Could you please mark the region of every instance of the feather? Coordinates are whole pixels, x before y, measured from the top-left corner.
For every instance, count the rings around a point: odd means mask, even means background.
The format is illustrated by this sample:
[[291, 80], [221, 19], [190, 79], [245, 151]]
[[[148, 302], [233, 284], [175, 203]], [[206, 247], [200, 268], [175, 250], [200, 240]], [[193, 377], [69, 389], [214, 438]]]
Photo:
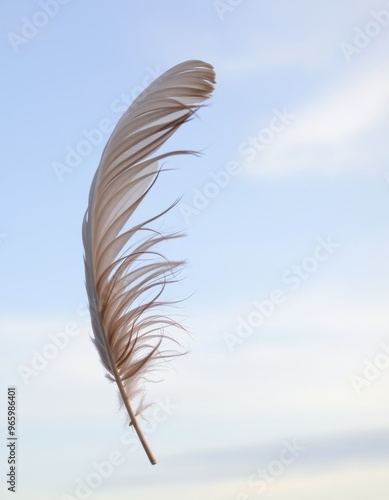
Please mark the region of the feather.
[[[193, 116], [212, 92], [215, 78], [212, 66], [204, 62], [192, 60], [179, 64], [163, 74], [141, 93], [119, 120], [104, 150], [90, 189], [88, 205], [83, 222], [83, 237], [86, 284], [94, 342], [108, 378], [117, 384], [120, 398], [127, 411], [130, 421], [140, 440], [151, 463], [156, 463], [136, 418], [145, 409], [143, 384], [156, 362], [165, 360], [175, 355], [163, 348], [166, 340], [176, 342], [165, 333], [165, 327], [182, 327], [176, 321], [158, 312], [158, 308], [171, 304], [160, 299], [166, 285], [176, 280], [176, 273], [184, 262], [165, 259], [155, 248], [162, 242], [182, 236], [178, 234], [163, 235], [151, 228], [150, 224], [157, 220], [176, 204], [127, 230], [126, 224], [154, 185], [161, 171], [160, 160], [172, 155], [193, 153], [186, 150], [154, 155], [165, 142], [179, 127]], [[140, 405], [135, 410], [133, 401], [140, 398]]]

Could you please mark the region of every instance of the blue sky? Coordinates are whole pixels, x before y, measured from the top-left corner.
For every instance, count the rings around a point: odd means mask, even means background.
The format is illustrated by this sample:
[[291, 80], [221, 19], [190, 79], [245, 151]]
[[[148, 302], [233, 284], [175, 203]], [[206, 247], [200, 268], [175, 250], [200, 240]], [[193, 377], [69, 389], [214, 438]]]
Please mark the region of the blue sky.
[[[250, 500], [261, 497], [271, 500], [385, 499], [388, 488], [388, 405], [385, 399], [388, 381], [388, 243], [389, 174], [387, 133], [389, 121], [388, 67], [389, 3], [375, 0], [345, 0], [337, 2], [226, 0], [116, 2], [30, 1], [2, 5], [0, 47], [3, 64], [3, 139], [0, 193], [0, 276], [3, 291], [0, 309], [2, 398], [5, 403], [7, 385], [18, 386], [18, 489], [21, 500], [77, 498], [76, 487], [96, 473], [95, 465], [113, 459], [112, 471], [92, 488], [91, 498], [181, 499]], [[176, 170], [165, 175], [141, 212], [152, 213], [183, 195], [180, 204], [163, 220], [162, 229], [184, 230], [189, 236], [171, 245], [170, 255], [188, 259], [183, 282], [171, 290], [171, 298], [190, 296], [178, 309], [194, 336], [186, 341], [192, 353], [176, 363], [163, 382], [149, 386], [149, 401], [158, 401], [145, 424], [159, 464], [152, 468], [132, 437], [123, 438], [125, 416], [118, 412], [116, 390], [107, 382], [91, 341], [85, 301], [81, 229], [90, 183], [109, 133], [128, 103], [148, 82], [172, 66], [187, 59], [201, 59], [214, 65], [218, 83], [209, 105], [171, 139], [164, 149], [197, 149], [203, 156], [171, 158], [167, 164]], [[31, 369], [41, 356], [41, 370], [28, 377], [23, 367]], [[78, 149], [86, 154], [67, 164], [67, 154]], [[0, 450], [1, 470], [6, 462], [5, 444]], [[9, 498], [3, 479], [0, 497]], [[3, 442], [5, 435], [4, 413], [0, 421]], [[297, 442], [296, 457], [287, 449]], [[49, 351], [55, 339], [63, 346]], [[96, 144], [84, 144], [91, 133]], [[52, 14], [45, 17], [43, 4]]]

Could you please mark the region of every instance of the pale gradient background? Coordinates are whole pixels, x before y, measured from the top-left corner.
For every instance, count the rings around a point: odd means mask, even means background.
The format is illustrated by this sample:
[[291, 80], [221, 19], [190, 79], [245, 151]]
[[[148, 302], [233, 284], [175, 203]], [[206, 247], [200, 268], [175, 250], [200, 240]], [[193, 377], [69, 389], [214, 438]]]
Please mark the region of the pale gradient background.
[[[2, 61], [2, 146], [0, 201], [0, 279], [1, 285], [0, 498], [15, 498], [6, 492], [5, 412], [7, 385], [18, 386], [18, 499], [41, 500], [88, 498], [75, 495], [78, 478], [85, 481], [93, 471], [93, 462], [102, 462], [116, 449], [125, 458], [89, 497], [98, 500], [198, 500], [345, 500], [386, 500], [389, 487], [389, 370], [381, 353], [381, 370], [357, 395], [350, 377], [362, 376], [367, 359], [373, 362], [389, 341], [388, 176], [389, 72], [388, 55], [389, 27], [384, 27], [348, 62], [341, 48], [372, 20], [371, 9], [389, 11], [389, 2], [372, 0], [284, 1], [243, 0], [219, 18], [213, 0], [70, 1], [27, 43], [14, 52], [8, 33], [21, 33], [24, 17], [31, 20], [40, 7], [38, 1], [24, 0], [2, 4], [0, 48]], [[193, 334], [190, 355], [176, 363], [163, 382], [150, 388], [150, 400], [169, 398], [176, 407], [165, 421], [151, 426], [149, 439], [159, 465], [151, 467], [141, 449], [119, 442], [125, 428], [124, 415], [117, 412], [117, 391], [106, 380], [89, 335], [88, 317], [79, 313], [85, 298], [80, 228], [90, 183], [107, 136], [61, 181], [53, 174], [53, 162], [64, 162], [68, 145], [73, 148], [83, 139], [82, 131], [97, 128], [103, 118], [116, 123], [121, 94], [134, 94], [151, 71], [161, 71], [192, 57], [214, 64], [218, 83], [212, 103], [174, 137], [167, 146], [202, 150], [202, 158], [174, 158], [168, 165], [178, 169], [164, 176], [148, 209], [166, 205], [183, 193], [182, 204], [165, 219], [164, 228], [185, 229], [189, 237], [172, 245], [172, 254], [189, 259], [184, 282], [171, 292], [171, 299], [192, 294], [179, 310]], [[237, 334], [238, 321], [255, 310], [252, 302], [265, 300], [277, 288], [287, 296], [283, 304], [230, 353], [224, 338]], [[195, 189], [203, 191], [211, 179], [210, 172], [222, 171], [234, 159], [243, 170], [206, 207], [188, 221], [181, 215], [183, 204], [192, 205]], [[83, 330], [38, 373], [23, 383], [19, 366], [30, 366], [35, 350], [41, 354], [53, 333], [62, 332], [71, 321]], [[282, 276], [312, 254], [318, 238], [329, 237], [340, 246], [294, 291]], [[295, 118], [250, 163], [241, 146], [271, 121], [274, 111], [286, 108]], [[262, 495], [249, 477], [274, 465], [288, 440], [305, 449], [271, 481]]]

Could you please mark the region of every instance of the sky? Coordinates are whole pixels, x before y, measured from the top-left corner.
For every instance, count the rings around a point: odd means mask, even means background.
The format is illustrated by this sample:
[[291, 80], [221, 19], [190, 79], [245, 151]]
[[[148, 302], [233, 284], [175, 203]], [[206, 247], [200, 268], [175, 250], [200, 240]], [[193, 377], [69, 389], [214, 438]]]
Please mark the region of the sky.
[[[389, 439], [387, 390], [389, 381], [388, 245], [389, 174], [387, 133], [389, 122], [389, 3], [381, 0], [350, 0], [319, 2], [275, 0], [102, 1], [22, 0], [0, 6], [0, 53], [3, 61], [2, 154], [0, 193], [0, 278], [2, 285], [0, 312], [0, 410], [0, 499], [13, 498], [8, 490], [7, 387], [17, 387], [17, 491], [19, 500], [127, 499], [298, 500], [386, 499], [389, 485]], [[161, 177], [140, 213], [152, 213], [182, 196], [180, 203], [163, 219], [161, 230], [183, 230], [188, 236], [169, 245], [169, 256], [188, 260], [180, 282], [167, 292], [172, 299], [187, 297], [176, 312], [193, 335], [183, 339], [190, 352], [160, 373], [161, 383], [147, 385], [147, 400], [154, 403], [141, 424], [159, 463], [152, 467], [118, 407], [117, 390], [107, 380], [92, 341], [86, 301], [81, 230], [90, 184], [109, 134], [129, 103], [154, 79], [175, 64], [196, 58], [214, 65], [217, 81], [214, 94], [205, 108], [170, 139], [164, 150], [191, 149], [202, 152], [199, 157], [173, 157], [166, 164], [174, 170]]]

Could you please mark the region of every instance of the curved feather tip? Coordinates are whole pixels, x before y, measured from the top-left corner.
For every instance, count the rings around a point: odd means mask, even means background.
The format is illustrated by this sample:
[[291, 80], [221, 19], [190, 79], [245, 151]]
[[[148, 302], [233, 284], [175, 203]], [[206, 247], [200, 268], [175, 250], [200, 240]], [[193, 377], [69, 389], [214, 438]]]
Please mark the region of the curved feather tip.
[[[127, 229], [126, 224], [153, 186], [160, 172], [159, 161], [174, 154], [187, 154], [191, 151], [177, 151], [156, 155], [157, 151], [174, 132], [194, 115], [204, 101], [210, 97], [215, 79], [213, 66], [200, 61], [188, 61], [174, 67], [163, 74], [142, 92], [120, 119], [107, 143], [90, 189], [88, 206], [83, 223], [83, 236], [86, 285], [89, 302], [94, 343], [109, 378], [117, 384], [122, 402], [152, 464], [157, 463], [135, 418], [144, 410], [142, 383], [155, 362], [175, 355], [162, 348], [166, 339], [173, 340], [164, 333], [164, 327], [182, 327], [172, 319], [158, 313], [158, 308], [169, 303], [160, 299], [165, 285], [175, 280], [175, 272], [184, 262], [167, 260], [156, 251], [156, 247], [160, 242], [181, 236], [177, 234], [162, 235], [149, 227], [151, 223], [158, 219], [171, 208]], [[136, 409], [132, 406], [139, 397], [141, 402]], [[139, 241], [139, 234], [144, 237]]]

